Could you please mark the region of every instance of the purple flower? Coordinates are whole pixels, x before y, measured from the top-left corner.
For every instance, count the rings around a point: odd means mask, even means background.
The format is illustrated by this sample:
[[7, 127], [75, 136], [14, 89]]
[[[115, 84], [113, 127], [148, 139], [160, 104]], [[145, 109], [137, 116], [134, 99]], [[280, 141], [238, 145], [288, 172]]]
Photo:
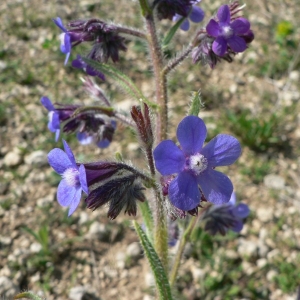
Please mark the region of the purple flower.
[[[203, 10], [199, 7], [195, 5], [193, 5], [190, 10], [189, 15], [188, 13], [188, 18], [183, 16], [179, 14], [175, 14], [174, 18], [173, 16], [173, 21], [175, 21], [175, 22], [183, 18], [185, 18], [185, 19], [181, 25], [180, 28], [185, 31], [188, 31], [190, 27], [190, 25], [189, 20], [195, 23], [197, 23], [201, 22], [204, 18], [205, 14]], [[202, 0], [199, 0], [195, 2], [197, 3], [201, 1]]]
[[76, 59], [72, 61], [72, 66], [75, 68], [82, 69], [90, 76], [96, 76], [100, 78], [101, 80], [105, 81], [105, 75], [99, 71], [96, 70], [83, 61], [81, 56], [79, 55], [78, 54]]
[[65, 151], [58, 148], [51, 150], [48, 155], [48, 161], [51, 166], [58, 174], [62, 176], [62, 179], [58, 187], [57, 194], [57, 199], [60, 205], [64, 207], [69, 207], [69, 211], [68, 216], [72, 215], [78, 206], [81, 198], [82, 191], [88, 194], [88, 189], [85, 169], [84, 165], [77, 166], [75, 158], [70, 148], [64, 139], [63, 141]]
[[59, 137], [60, 133], [60, 124], [59, 115], [57, 111], [55, 109], [51, 101], [48, 97], [42, 97], [41, 100], [40, 99], [42, 105], [49, 111], [48, 116], [49, 121], [48, 122], [48, 128], [51, 132], [55, 132], [55, 141], [57, 141]]
[[172, 140], [166, 140], [161, 142], [154, 151], [155, 164], [158, 171], [164, 176], [173, 174], [177, 174], [170, 184], [168, 191], [169, 199], [174, 206], [184, 211], [189, 211], [195, 209], [200, 203], [201, 197], [203, 197], [208, 201], [217, 204], [227, 203], [230, 199], [233, 190], [233, 186], [229, 178], [222, 173], [214, 170], [214, 167], [232, 165], [241, 154], [241, 146], [237, 139], [229, 135], [223, 134], [218, 135], [213, 139], [203, 148], [203, 144], [206, 138], [207, 131], [203, 120], [195, 116], [187, 116], [179, 124], [177, 130], [177, 138], [180, 142], [181, 148], [178, 147]]
[[218, 21], [211, 19], [206, 28], [208, 35], [209, 35], [215, 38], [212, 47], [213, 52], [220, 56], [224, 56], [227, 51], [228, 45], [232, 51], [237, 52], [243, 52], [247, 48], [247, 44], [245, 40], [242, 36], [247, 34], [250, 29], [250, 24], [248, 20], [244, 18], [235, 18], [233, 21], [231, 18], [230, 7], [227, 5], [223, 5], [218, 9], [217, 15]]
[[80, 110], [84, 106], [74, 105], [68, 105], [56, 104], [57, 108], [51, 103], [50, 99], [46, 97], [42, 97], [41, 102], [45, 108], [49, 110], [49, 121], [48, 126], [49, 130], [56, 133], [56, 141], [58, 140], [60, 132], [60, 124], [62, 124], [63, 132], [70, 133], [77, 132], [77, 138], [81, 144], [85, 145], [94, 142], [98, 147], [103, 148], [108, 147], [112, 140], [117, 125], [115, 120], [112, 117], [112, 111], [99, 108], [99, 111], [84, 109]]
[[236, 205], [236, 196], [233, 191], [230, 201], [228, 203], [220, 205], [213, 205], [208, 208], [203, 214], [202, 219], [206, 221], [205, 228], [210, 234], [214, 235], [218, 233], [225, 235], [228, 230], [230, 229], [235, 232], [240, 232], [243, 227], [243, 222], [242, 220], [248, 216], [250, 212], [248, 205], [244, 204], [245, 203], [240, 203]]

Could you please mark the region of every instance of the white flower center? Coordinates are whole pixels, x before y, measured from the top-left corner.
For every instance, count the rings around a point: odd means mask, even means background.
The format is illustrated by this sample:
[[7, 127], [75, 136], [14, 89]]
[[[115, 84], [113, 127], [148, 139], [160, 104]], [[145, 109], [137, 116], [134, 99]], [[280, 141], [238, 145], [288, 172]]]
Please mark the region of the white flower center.
[[233, 35], [233, 31], [231, 27], [229, 26], [224, 26], [222, 29], [222, 34], [225, 38], [229, 38]]
[[192, 170], [198, 175], [205, 170], [206, 170], [208, 163], [207, 164], [207, 159], [201, 154], [197, 154], [190, 156], [189, 163], [189, 168]]
[[68, 186], [73, 187], [80, 185], [79, 178], [79, 171], [75, 168], [69, 168], [67, 169], [66, 169], [62, 176], [65, 180], [68, 185]]

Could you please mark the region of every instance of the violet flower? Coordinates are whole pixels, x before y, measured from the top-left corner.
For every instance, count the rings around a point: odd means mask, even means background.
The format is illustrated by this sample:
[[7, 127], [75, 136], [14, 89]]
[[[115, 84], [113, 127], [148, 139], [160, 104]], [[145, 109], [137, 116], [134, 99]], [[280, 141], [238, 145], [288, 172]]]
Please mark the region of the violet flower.
[[230, 6], [226, 5], [222, 5], [218, 10], [217, 15], [218, 21], [211, 19], [206, 28], [208, 35], [214, 37], [215, 39], [212, 45], [212, 49], [216, 54], [220, 56], [224, 56], [227, 51], [228, 46], [235, 52], [243, 52], [247, 48], [247, 44], [245, 40], [242, 36], [247, 34], [250, 29], [250, 24], [248, 20], [244, 18], [238, 18], [231, 20]]
[[245, 203], [240, 203], [236, 205], [236, 196], [233, 191], [230, 201], [228, 203], [220, 205], [211, 205], [206, 211], [205, 209], [204, 213], [201, 219], [206, 220], [205, 229], [207, 231], [211, 234], [214, 235], [218, 233], [225, 235], [229, 229], [237, 233], [241, 231], [243, 227], [243, 219], [249, 215], [250, 211], [248, 205], [244, 204]]
[[154, 151], [155, 164], [158, 171], [164, 176], [167, 175], [178, 174], [169, 185], [168, 194], [170, 200], [173, 205], [183, 211], [189, 211], [197, 208], [200, 203], [201, 197], [214, 204], [220, 204], [227, 203], [230, 199], [233, 190], [233, 186], [229, 178], [222, 173], [214, 170], [215, 167], [230, 165], [235, 162], [241, 153], [241, 146], [237, 139], [227, 134], [221, 134], [212, 139], [204, 148], [203, 145], [207, 132], [206, 127], [202, 119], [195, 116], [187, 116], [179, 124], [177, 130], [177, 139], [180, 141], [181, 149], [172, 140], [166, 140], [161, 142]]
[[[176, 13], [174, 17], [173, 16], [173, 21], [177, 22], [179, 20], [183, 18], [185, 18], [185, 19], [181, 25], [180, 28], [184, 31], [188, 31], [190, 27], [190, 25], [189, 20], [195, 23], [200, 23], [204, 18], [205, 14], [203, 10], [199, 7], [195, 5], [193, 5], [190, 10], [190, 11], [187, 18], [181, 15]], [[194, 2], [196, 3], [195, 4], [200, 2], [202, 0], [198, 0]]]
[[78, 206], [81, 198], [82, 191], [87, 194], [89, 193], [87, 184], [85, 168], [83, 164], [79, 166], [76, 163], [75, 158], [71, 150], [66, 141], [63, 140], [64, 147], [65, 151], [58, 148], [51, 150], [48, 155], [48, 161], [51, 166], [58, 174], [62, 176], [62, 180], [59, 184], [57, 192], [57, 199], [60, 205], [64, 207], [69, 207], [69, 211], [68, 216], [72, 215]]
[[100, 78], [101, 80], [105, 81], [105, 75], [101, 72], [96, 70], [83, 61], [83, 60], [80, 55], [79, 56], [78, 54], [76, 59], [72, 61], [72, 66], [75, 68], [82, 69], [88, 74], [86, 75], [92, 76], [96, 76]]

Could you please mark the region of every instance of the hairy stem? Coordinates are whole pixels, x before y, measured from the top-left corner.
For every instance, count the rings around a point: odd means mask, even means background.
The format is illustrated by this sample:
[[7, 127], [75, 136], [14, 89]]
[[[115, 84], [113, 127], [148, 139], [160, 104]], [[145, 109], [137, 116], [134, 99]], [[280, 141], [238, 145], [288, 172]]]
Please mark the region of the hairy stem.
[[197, 217], [192, 217], [189, 224], [187, 228], [183, 234], [180, 240], [180, 243], [175, 257], [174, 260], [172, 269], [170, 273], [170, 283], [171, 287], [173, 286], [176, 280], [178, 271], [180, 264], [182, 255], [187, 242], [189, 241], [191, 234], [199, 218], [199, 216]]
[[147, 34], [145, 32], [139, 31], [141, 30], [126, 27], [115, 25], [116, 29], [116, 31], [120, 33], [129, 35], [137, 37], [142, 39], [147, 40]]

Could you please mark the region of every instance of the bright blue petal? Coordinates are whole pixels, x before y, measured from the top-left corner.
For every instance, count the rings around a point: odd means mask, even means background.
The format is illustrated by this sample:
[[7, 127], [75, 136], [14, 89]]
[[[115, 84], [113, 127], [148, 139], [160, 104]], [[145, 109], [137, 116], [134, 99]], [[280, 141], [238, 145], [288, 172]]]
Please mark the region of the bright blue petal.
[[236, 203], [236, 194], [237, 193], [233, 192], [229, 201], [229, 205], [230, 204], [234, 206]]
[[218, 37], [220, 33], [220, 27], [218, 23], [213, 19], [211, 19], [207, 25], [206, 28], [207, 33], [211, 36], [214, 37]]
[[50, 111], [48, 115], [49, 119], [48, 125], [48, 129], [52, 132], [56, 132], [56, 130], [60, 129], [59, 113], [58, 115], [58, 113], [54, 111]]
[[244, 39], [238, 36], [234, 36], [230, 38], [227, 41], [231, 49], [235, 52], [242, 52], [246, 50], [247, 46], [247, 45]]
[[70, 206], [73, 200], [77, 190], [76, 189], [75, 187], [72, 187], [68, 185], [66, 180], [62, 179], [60, 183], [57, 190], [57, 199], [59, 204], [64, 207]]
[[52, 19], [55, 24], [64, 32], [66, 32], [67, 31], [63, 25], [61, 18], [57, 17], [56, 19]]
[[191, 155], [199, 152], [202, 148], [204, 142], [206, 138], [207, 130], [203, 120], [198, 117], [194, 116], [186, 116], [179, 124], [177, 130], [177, 137], [179, 141], [183, 151], [187, 155]]
[[58, 148], [55, 148], [48, 153], [48, 161], [50, 165], [58, 174], [62, 175], [66, 169], [67, 169], [73, 166], [69, 158], [66, 153], [62, 150]]
[[80, 165], [79, 170], [79, 179], [82, 190], [87, 194], [89, 193], [87, 182], [86, 172], [85, 169], [84, 165]]
[[230, 228], [231, 230], [238, 233], [242, 230], [243, 226], [243, 222], [240, 220], [236, 220], [234, 225]]
[[217, 13], [217, 16], [220, 23], [222, 23], [229, 24], [230, 22], [230, 10], [228, 5], [222, 5], [219, 9]]
[[76, 168], [77, 169], [79, 168], [77, 167], [74, 155], [71, 149], [65, 140], [63, 140], [63, 144], [64, 146], [65, 152], [69, 159], [72, 164], [72, 166]]
[[71, 216], [77, 208], [80, 202], [82, 192], [81, 188], [77, 188], [71, 203], [70, 206], [68, 214], [68, 216]]
[[100, 141], [97, 143], [97, 145], [98, 147], [103, 149], [108, 147], [110, 145], [110, 141], [108, 139], [104, 139]]
[[185, 19], [181, 25], [180, 28], [184, 31], [188, 31], [190, 27], [190, 23], [189, 23], [188, 19]]
[[78, 141], [81, 143], [79, 144], [85, 145], [89, 144], [93, 141], [93, 137], [88, 135], [84, 132], [79, 132], [76, 134]]
[[221, 36], [218, 36], [215, 40], [212, 45], [212, 48], [213, 52], [219, 56], [224, 56], [227, 50], [227, 42], [225, 38]]
[[49, 98], [44, 96], [44, 97], [41, 98], [40, 101], [43, 106], [49, 111], [53, 111], [55, 109], [50, 99]]
[[233, 214], [237, 217], [242, 219], [246, 218], [250, 214], [250, 210], [248, 206], [249, 205], [243, 204], [245, 203], [241, 203], [239, 204], [232, 209]]
[[189, 18], [192, 22], [197, 23], [201, 22], [204, 18], [205, 14], [203, 10], [199, 7], [197, 6], [193, 6], [191, 12], [189, 16]]
[[172, 204], [179, 209], [184, 211], [188, 211], [193, 209], [199, 205], [201, 195], [198, 186], [196, 177], [192, 173], [188, 172], [182, 172], [170, 183], [169, 190], [169, 198]]
[[59, 138], [60, 134], [60, 129], [57, 129], [55, 133], [55, 141], [57, 142]]
[[247, 19], [243, 18], [239, 18], [239, 19], [234, 20], [230, 25], [234, 32], [234, 34], [241, 35], [245, 34], [249, 31], [250, 27], [250, 23]]
[[169, 175], [173, 174], [178, 173], [183, 169], [185, 162], [185, 158], [183, 153], [176, 145], [173, 141], [169, 140], [165, 140], [160, 143], [155, 149], [153, 153], [155, 162], [155, 165], [158, 171], [163, 175]]
[[198, 175], [198, 182], [205, 197], [208, 201], [214, 204], [221, 204], [228, 203], [233, 191], [233, 187], [232, 183], [228, 177], [222, 173], [214, 170], [210, 169]]
[[214, 167], [221, 166], [225, 166], [233, 164], [238, 158], [241, 154], [241, 146], [238, 140], [232, 136], [225, 134], [219, 134], [214, 138], [202, 149], [201, 154], [208, 160], [208, 165]]

